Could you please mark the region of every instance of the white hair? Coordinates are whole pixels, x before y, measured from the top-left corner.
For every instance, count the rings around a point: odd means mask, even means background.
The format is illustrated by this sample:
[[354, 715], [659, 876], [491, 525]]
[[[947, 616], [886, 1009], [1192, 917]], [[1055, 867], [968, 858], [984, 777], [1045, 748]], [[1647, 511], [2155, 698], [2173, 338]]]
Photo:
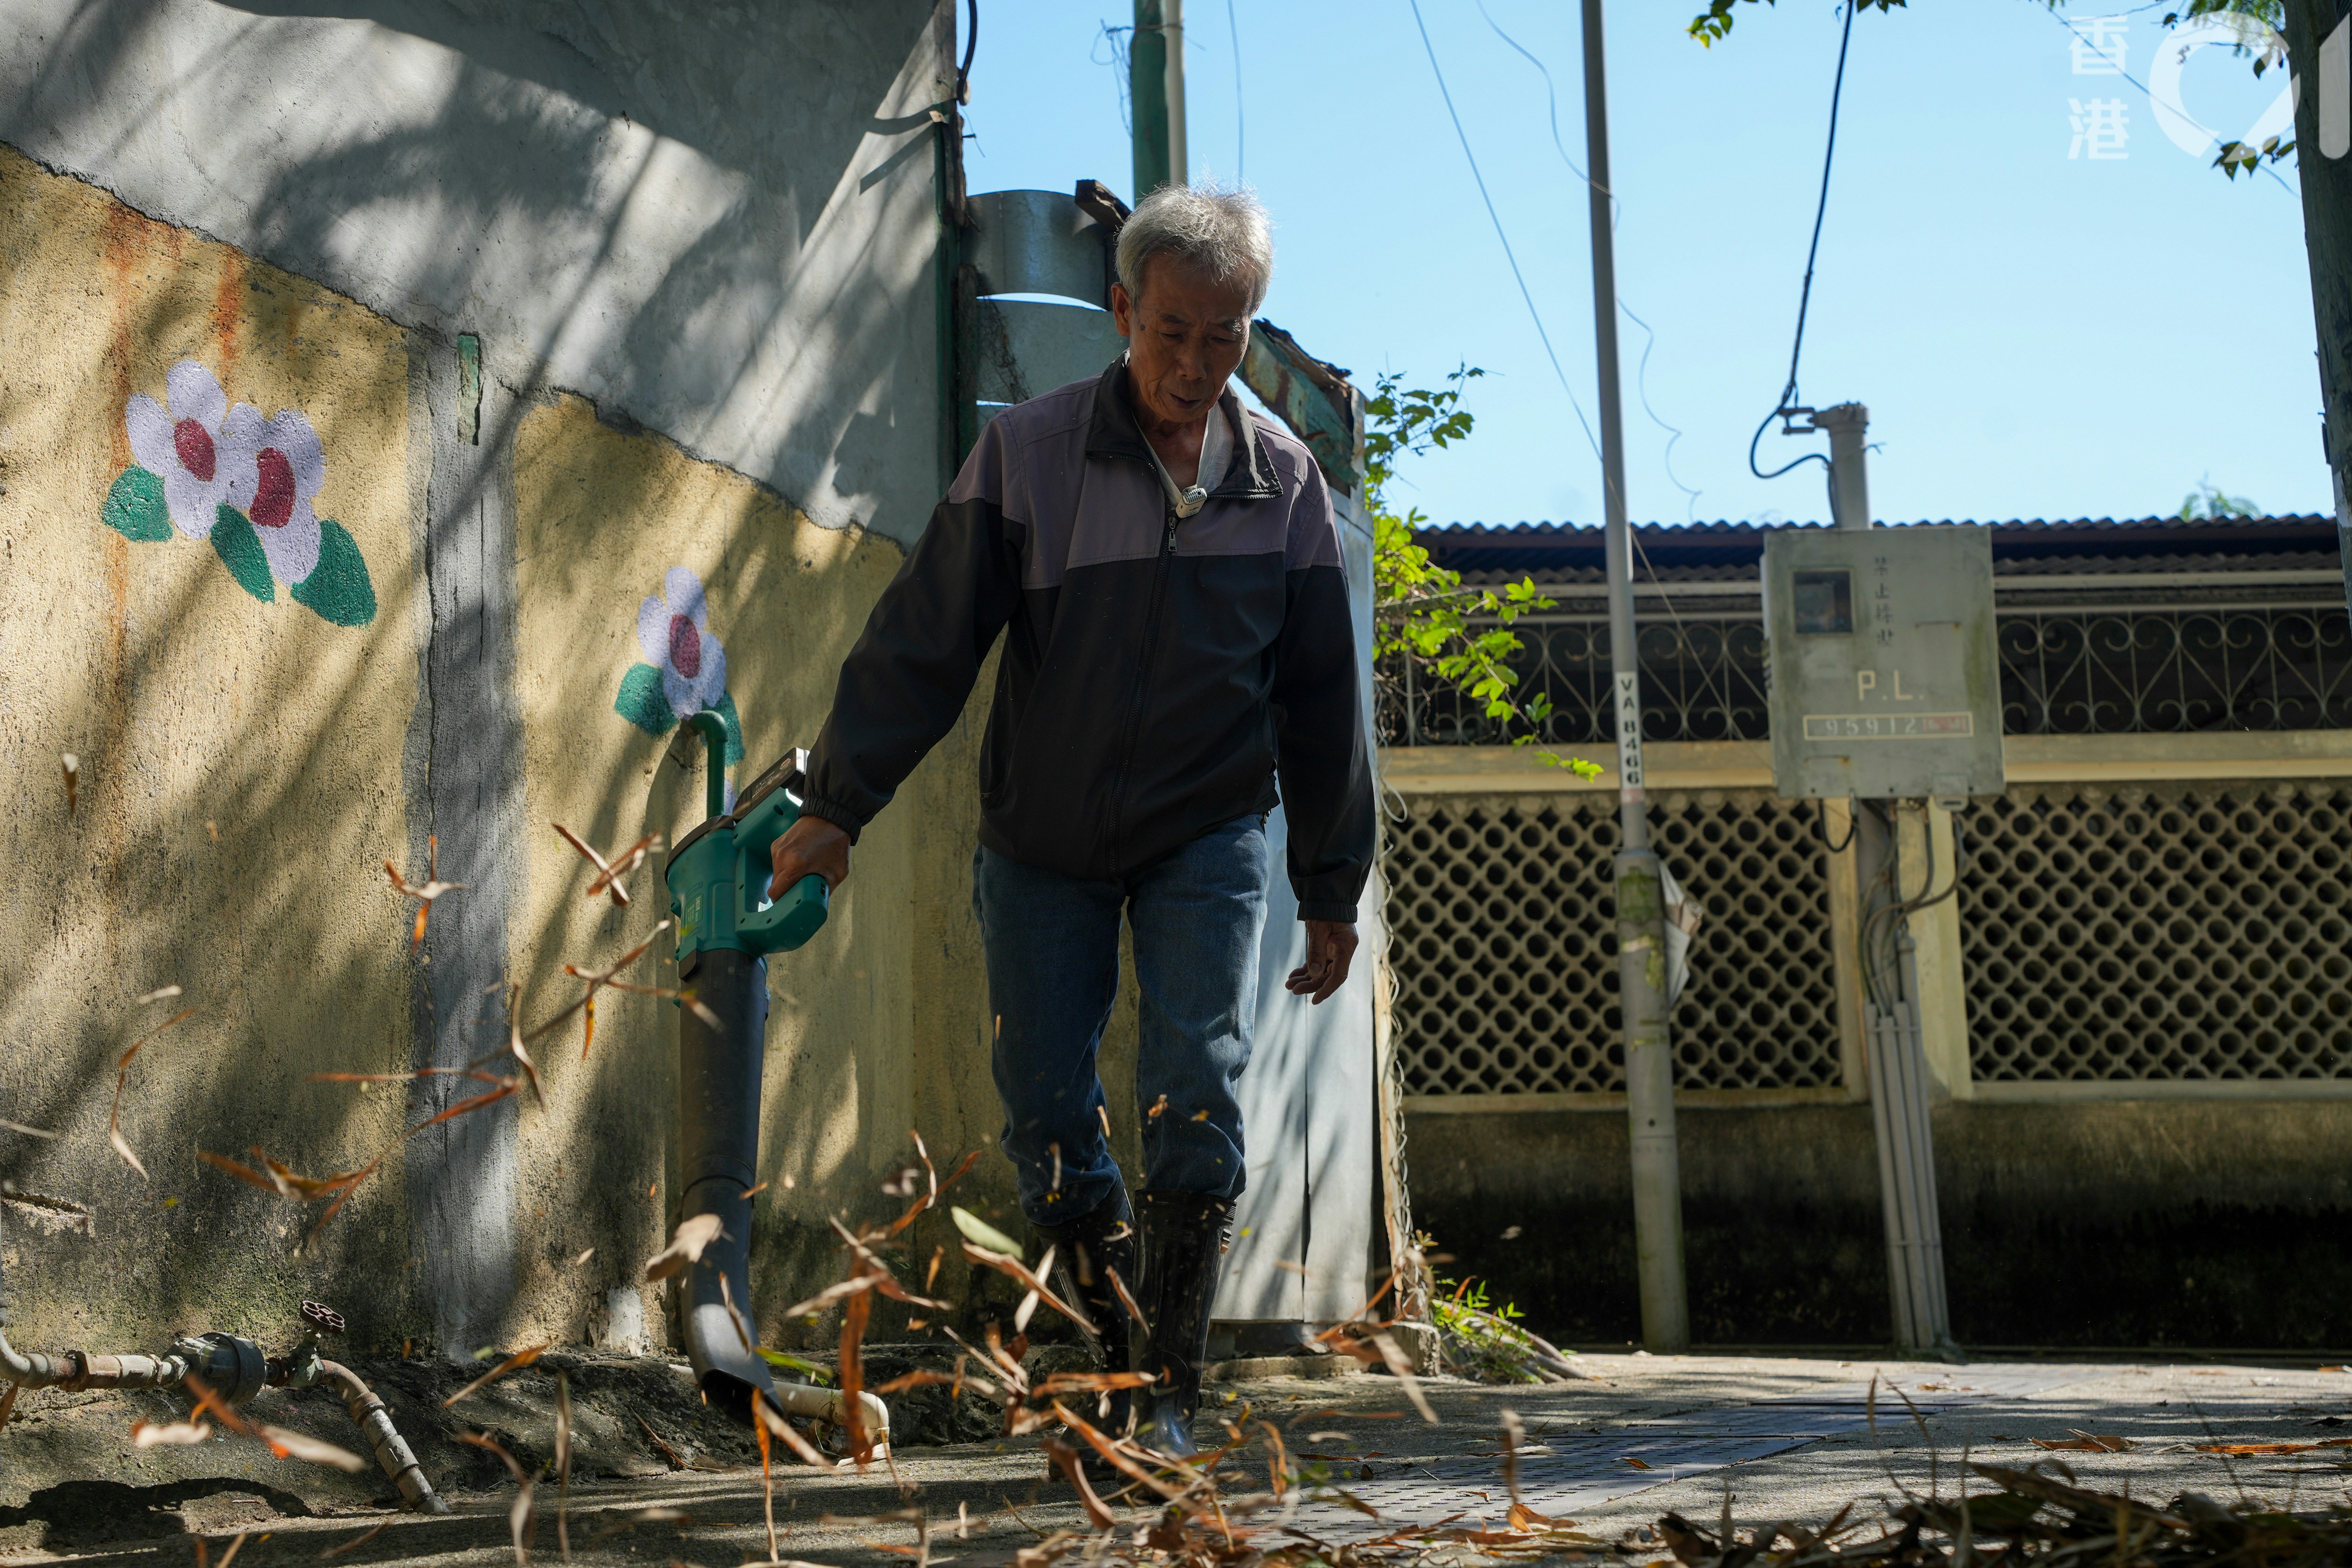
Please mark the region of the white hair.
[[1120, 228], [1117, 240], [1116, 272], [1130, 299], [1140, 300], [1147, 262], [1156, 256], [1166, 256], [1201, 270], [1221, 284], [1246, 279], [1249, 289], [1248, 314], [1255, 316], [1268, 291], [1273, 266], [1271, 223], [1265, 209], [1250, 189], [1207, 184], [1164, 186], [1145, 197]]

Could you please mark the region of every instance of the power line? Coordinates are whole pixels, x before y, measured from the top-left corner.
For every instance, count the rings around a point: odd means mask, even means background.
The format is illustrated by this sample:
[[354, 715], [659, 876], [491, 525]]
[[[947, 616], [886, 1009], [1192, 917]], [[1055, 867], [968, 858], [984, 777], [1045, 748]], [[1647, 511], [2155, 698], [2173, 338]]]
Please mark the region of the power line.
[[1748, 458], [1751, 473], [1767, 480], [1789, 472], [1805, 462], [1818, 460], [1828, 466], [1826, 455], [1811, 451], [1767, 475], [1756, 462], [1756, 449], [1762, 435], [1773, 420], [1790, 411], [1798, 394], [1800, 360], [1832, 166], [1843, 84], [1857, 0], [1845, 0], [1843, 23], [1830, 108], [1829, 123], [1819, 195], [1795, 329], [1789, 375], [1775, 409], [1765, 417], [1751, 438]]
[[[1552, 367], [1598, 461], [1601, 459], [1600, 446], [1590, 423], [1561, 367], [1479, 168], [1448, 89], [1416, 0], [1409, 0], [1425, 50], [1457, 137], [1519, 290]], [[1603, 481], [1608, 482], [1604, 460]]]
[[[1486, 12], [1483, 0], [1478, 0], [1478, 8], [1483, 18], [1503, 41], [1536, 68], [1546, 82], [1548, 100], [1548, 115], [1552, 139], [1559, 155], [1580, 181], [1591, 185], [1590, 177], [1565, 151], [1557, 125], [1557, 95], [1549, 72], [1539, 58], [1504, 31]], [[1612, 206], [1612, 229], [1616, 200], [1613, 192], [1603, 192], [1610, 197]]]
[[[1615, 305], [1645, 334], [1645, 346], [1637, 369], [1637, 395], [1648, 417], [1669, 436], [1661, 459], [1670, 483], [1686, 496], [1686, 521], [1696, 521], [1696, 501], [1704, 492], [1682, 483], [1673, 467], [1672, 452], [1685, 432], [1664, 420], [1650, 400], [1646, 388], [1646, 368], [1656, 343], [1656, 332], [1632, 310], [1619, 294]], [[1591, 177], [1567, 153], [1557, 126], [1557, 97], [1553, 80], [1542, 60], [1503, 30], [1486, 11], [1484, 0], [1478, 0], [1480, 14], [1498, 37], [1537, 68], [1547, 85], [1549, 123], [1557, 153], [1579, 181], [1591, 186]], [[1622, 203], [1612, 192], [1602, 192], [1611, 203], [1612, 234], [1622, 217]]]
[[1242, 61], [1234, 0], [1227, 0], [1229, 28], [1232, 45], [1235, 82], [1236, 117], [1236, 180], [1245, 183], [1245, 119], [1243, 97]]

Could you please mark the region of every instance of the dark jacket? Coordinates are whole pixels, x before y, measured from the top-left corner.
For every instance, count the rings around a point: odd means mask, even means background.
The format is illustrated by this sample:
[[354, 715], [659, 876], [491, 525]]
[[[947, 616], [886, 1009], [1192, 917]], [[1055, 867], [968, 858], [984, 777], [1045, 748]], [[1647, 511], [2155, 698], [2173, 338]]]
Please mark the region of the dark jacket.
[[1000, 413], [987, 426], [919, 543], [878, 602], [842, 669], [831, 714], [813, 751], [804, 810], [857, 834], [954, 722], [1000, 630], [1007, 634], [982, 759], [982, 843], [1010, 859], [1076, 877], [1121, 879], [1243, 815], [1286, 802], [1289, 871], [1303, 918], [1352, 921], [1374, 850], [1374, 821], [1353, 637], [1337, 521], [1321, 476], [1304, 445], [1223, 397], [1237, 434], [1233, 462], [1196, 516], [1177, 520], [1130, 408], [1123, 361], [1096, 381], [1073, 384]]

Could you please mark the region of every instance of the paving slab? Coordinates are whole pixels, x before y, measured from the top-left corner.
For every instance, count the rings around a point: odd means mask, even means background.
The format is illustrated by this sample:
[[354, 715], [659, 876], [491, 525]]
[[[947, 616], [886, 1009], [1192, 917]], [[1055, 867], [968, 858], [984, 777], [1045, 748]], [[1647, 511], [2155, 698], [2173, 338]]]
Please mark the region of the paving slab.
[[[1225, 1495], [1265, 1490], [1271, 1425], [1308, 1484], [1250, 1521], [1259, 1544], [1370, 1542], [1405, 1524], [1501, 1528], [1509, 1500], [1500, 1438], [1507, 1409], [1524, 1425], [1518, 1486], [1528, 1505], [1607, 1541], [1633, 1540], [1667, 1510], [1713, 1521], [1726, 1502], [1742, 1527], [1785, 1520], [1819, 1525], [1850, 1502], [1872, 1510], [1907, 1492], [1953, 1494], [1964, 1458], [2011, 1466], [2060, 1458], [2089, 1487], [2163, 1501], [2186, 1489], [2312, 1510], [2345, 1500], [2352, 1472], [2333, 1450], [2242, 1459], [2197, 1451], [2200, 1443], [2318, 1441], [2352, 1431], [2352, 1373], [2240, 1366], [1977, 1364], [1586, 1355], [1593, 1382], [1508, 1389], [1433, 1378], [1423, 1385], [1439, 1422], [1423, 1422], [1395, 1379], [1360, 1373], [1333, 1379], [1269, 1378], [1227, 1385], [1202, 1421], [1204, 1441], [1229, 1419], [1255, 1442], [1234, 1458]], [[513, 1488], [471, 1468], [447, 1476], [456, 1517], [429, 1521], [386, 1511], [310, 1468], [216, 1444], [203, 1451], [237, 1458], [210, 1476], [184, 1468], [164, 1481], [134, 1467], [121, 1444], [80, 1444], [76, 1474], [18, 1491], [20, 1427], [0, 1437], [0, 1563], [188, 1563], [201, 1537], [214, 1560], [241, 1531], [240, 1568], [331, 1563], [510, 1563]], [[1034, 1436], [908, 1448], [865, 1474], [778, 1470], [772, 1493], [782, 1557], [844, 1566], [912, 1560], [927, 1538], [931, 1562], [992, 1568], [1046, 1531], [1086, 1528], [1071, 1492], [1045, 1478]], [[720, 1568], [766, 1557], [765, 1492], [758, 1469], [715, 1442], [691, 1457], [702, 1468], [629, 1475], [621, 1465], [572, 1489], [566, 1513], [576, 1563], [685, 1563]], [[2065, 1440], [2074, 1429], [2132, 1441], [2121, 1453], [2043, 1451], [2032, 1439]], [[90, 1433], [133, 1418], [129, 1401], [77, 1405]], [[537, 1551], [555, 1556], [555, 1489], [540, 1487]], [[539, 1417], [516, 1400], [500, 1410], [502, 1426], [528, 1437]], [[114, 1532], [94, 1529], [91, 1511], [119, 1516]], [[1341, 1491], [1381, 1514], [1377, 1521], [1340, 1500]]]

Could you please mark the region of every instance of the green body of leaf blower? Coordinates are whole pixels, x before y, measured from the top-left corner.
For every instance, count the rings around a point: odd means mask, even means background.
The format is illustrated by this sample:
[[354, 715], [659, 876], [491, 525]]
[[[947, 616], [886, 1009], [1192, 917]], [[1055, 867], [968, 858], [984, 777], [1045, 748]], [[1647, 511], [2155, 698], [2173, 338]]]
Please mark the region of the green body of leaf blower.
[[718, 1216], [723, 1229], [685, 1276], [682, 1334], [697, 1380], [711, 1404], [748, 1424], [755, 1391], [787, 1407], [757, 1352], [748, 1268], [751, 1204], [747, 1193], [756, 1184], [764, 1039], [768, 1005], [765, 957], [803, 946], [827, 919], [828, 888], [823, 878], [809, 875], [772, 903], [767, 897], [772, 844], [798, 819], [807, 752], [795, 749], [760, 774], [728, 813], [722, 769], [729, 727], [716, 711], [705, 710], [688, 721], [707, 741], [707, 819], [673, 847], [666, 872], [672, 917], [677, 921], [678, 982], [701, 1008], [682, 1005], [678, 1058], [679, 1192], [674, 1224], [705, 1214]]

